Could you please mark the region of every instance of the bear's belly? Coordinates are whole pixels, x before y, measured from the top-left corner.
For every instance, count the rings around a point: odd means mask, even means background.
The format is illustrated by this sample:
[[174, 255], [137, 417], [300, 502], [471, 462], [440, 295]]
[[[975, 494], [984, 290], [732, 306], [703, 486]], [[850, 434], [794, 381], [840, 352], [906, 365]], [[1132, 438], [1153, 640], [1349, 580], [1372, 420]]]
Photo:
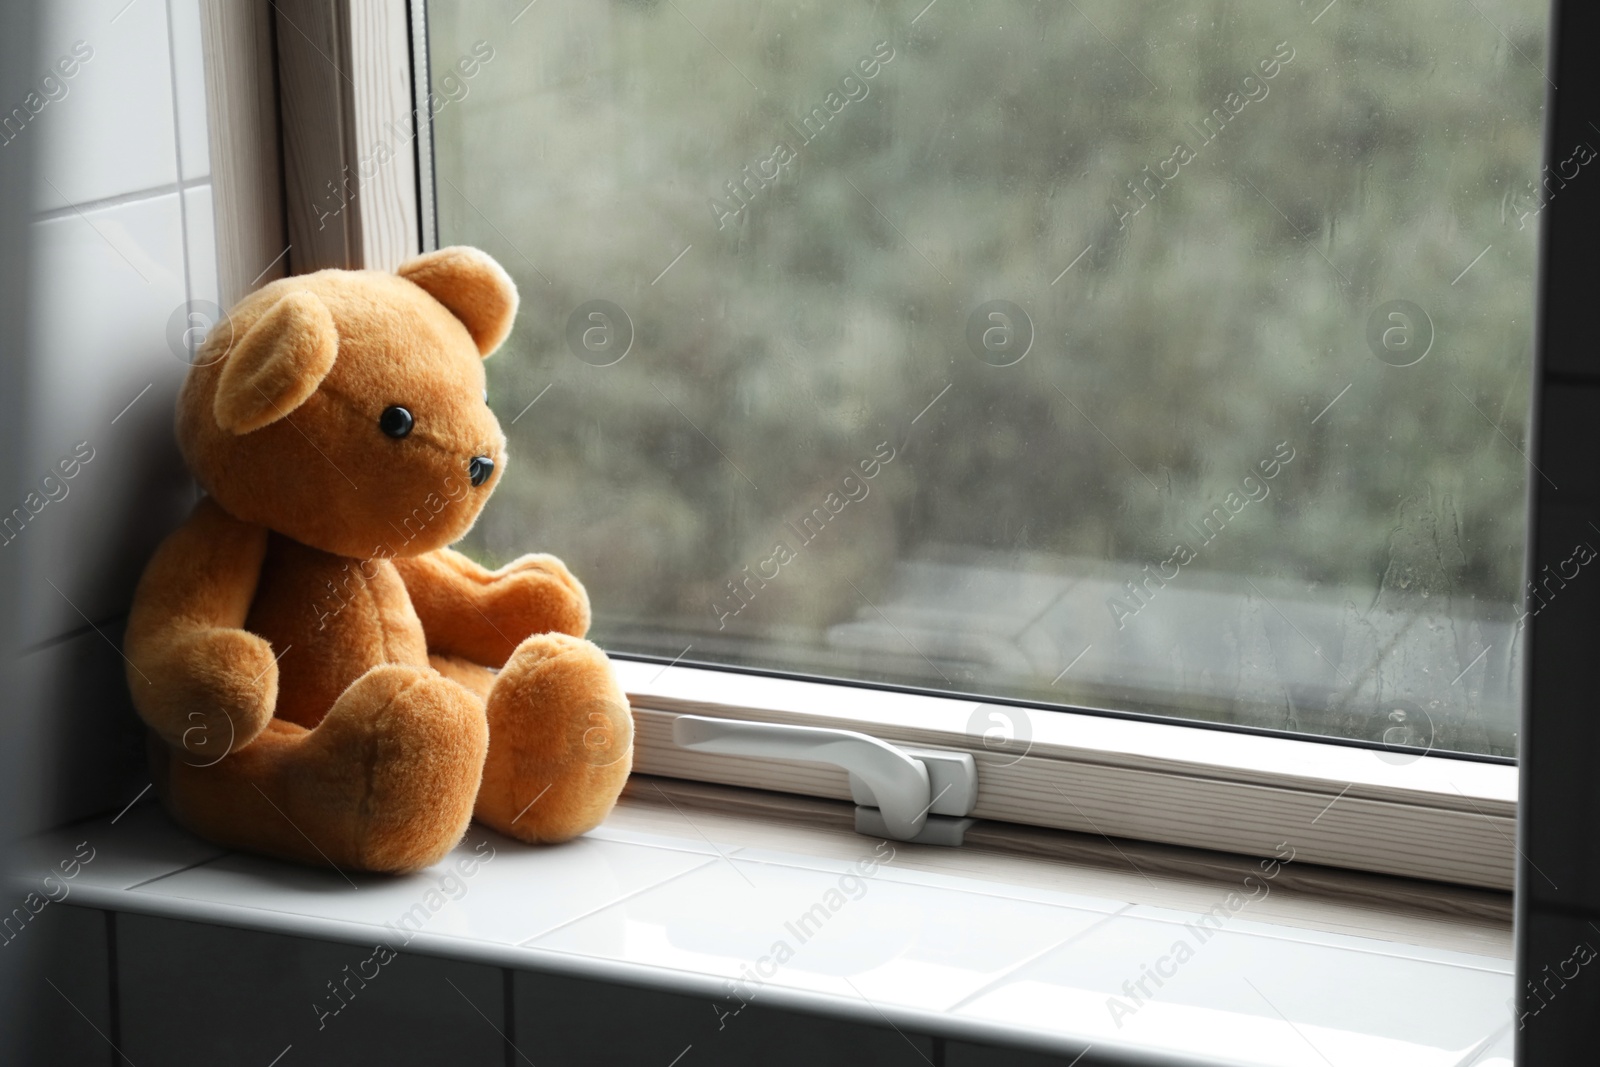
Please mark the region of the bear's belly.
[[332, 555], [273, 534], [269, 541], [258, 587], [244, 628], [267, 639], [280, 659], [276, 716], [311, 728], [318, 724], [341, 692], [371, 667], [388, 664], [428, 667], [425, 635], [397, 569], [387, 560], [357, 560]]

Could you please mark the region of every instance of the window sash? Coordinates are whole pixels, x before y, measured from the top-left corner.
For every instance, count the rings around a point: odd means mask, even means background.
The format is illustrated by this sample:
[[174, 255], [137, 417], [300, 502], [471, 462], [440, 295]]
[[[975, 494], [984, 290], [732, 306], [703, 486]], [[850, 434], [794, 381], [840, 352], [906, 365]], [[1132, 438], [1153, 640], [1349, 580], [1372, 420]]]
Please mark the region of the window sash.
[[1518, 768], [1506, 763], [1390, 752], [1324, 742], [925, 694], [612, 657], [636, 717], [635, 770], [645, 773], [839, 799], [851, 796], [844, 772], [832, 767], [756, 758], [712, 755], [680, 749], [672, 742], [672, 722], [680, 713], [857, 730], [897, 744], [971, 751], [978, 765], [978, 802], [974, 817], [1253, 855], [1270, 855], [1284, 841], [1313, 863], [1502, 890], [1512, 888]]

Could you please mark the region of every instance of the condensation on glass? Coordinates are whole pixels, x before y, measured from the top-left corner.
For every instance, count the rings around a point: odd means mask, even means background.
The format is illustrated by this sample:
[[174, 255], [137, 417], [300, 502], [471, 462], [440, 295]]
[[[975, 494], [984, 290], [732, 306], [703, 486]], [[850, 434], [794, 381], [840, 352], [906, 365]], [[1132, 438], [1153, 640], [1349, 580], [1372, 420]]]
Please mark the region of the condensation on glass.
[[[484, 246], [508, 266], [524, 295], [516, 333], [490, 365], [491, 400], [511, 438], [510, 470], [466, 548], [492, 563], [533, 548], [562, 554], [592, 592], [596, 639], [612, 651], [1283, 730], [1443, 751], [1515, 756], [1521, 666], [1528, 419], [1539, 212], [1568, 185], [1600, 180], [1586, 142], [1540, 173], [1547, 7], [1538, 0], [1280, 5], [969, 0], [761, 5], [735, 0], [429, 6], [440, 240]], [[1584, 542], [1559, 575], [1538, 575], [1532, 610], [1599, 570]]]

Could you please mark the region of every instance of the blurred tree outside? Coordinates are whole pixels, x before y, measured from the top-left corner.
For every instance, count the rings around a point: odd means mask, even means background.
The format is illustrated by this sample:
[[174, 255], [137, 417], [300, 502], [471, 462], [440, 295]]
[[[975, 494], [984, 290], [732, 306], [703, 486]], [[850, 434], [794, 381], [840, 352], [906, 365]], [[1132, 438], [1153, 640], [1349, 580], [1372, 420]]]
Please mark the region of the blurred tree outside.
[[[776, 3], [745, 0], [544, 0], [536, 6], [429, 4], [429, 47], [436, 79], [483, 40], [497, 55], [434, 122], [441, 242], [483, 246], [515, 275], [525, 302], [513, 337], [489, 365], [491, 401], [511, 439], [510, 468], [466, 549], [491, 563], [533, 550], [558, 552], [588, 586], [596, 608], [595, 639], [614, 650], [936, 689], [1170, 715], [1468, 752], [1515, 756], [1536, 251], [1532, 215], [1557, 184], [1540, 185], [1547, 5], [1529, 0], [1296, 3], [971, 0]], [[869, 481], [860, 466], [882, 446], [895, 454]], [[1293, 451], [1269, 480], [1262, 463]]]

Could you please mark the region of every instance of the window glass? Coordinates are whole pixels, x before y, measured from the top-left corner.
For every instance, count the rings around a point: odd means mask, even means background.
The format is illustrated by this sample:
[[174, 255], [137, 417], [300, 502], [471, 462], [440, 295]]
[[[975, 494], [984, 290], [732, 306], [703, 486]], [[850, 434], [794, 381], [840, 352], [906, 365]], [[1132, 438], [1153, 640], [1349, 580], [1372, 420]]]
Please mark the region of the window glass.
[[[481, 245], [512, 271], [524, 300], [515, 334], [490, 365], [491, 399], [512, 442], [506, 479], [465, 547], [490, 563], [533, 549], [560, 553], [591, 590], [597, 640], [612, 651], [1497, 756], [1516, 755], [1521, 625], [1529, 400], [1539, 212], [1569, 184], [1596, 181], [1587, 142], [1540, 174], [1547, 5], [1537, 0], [1293, 3], [958, 0], [758, 4], [743, 0], [519, 0], [498, 5], [428, 5], [440, 243]], [[1566, 582], [1594, 556], [1576, 544]]]

